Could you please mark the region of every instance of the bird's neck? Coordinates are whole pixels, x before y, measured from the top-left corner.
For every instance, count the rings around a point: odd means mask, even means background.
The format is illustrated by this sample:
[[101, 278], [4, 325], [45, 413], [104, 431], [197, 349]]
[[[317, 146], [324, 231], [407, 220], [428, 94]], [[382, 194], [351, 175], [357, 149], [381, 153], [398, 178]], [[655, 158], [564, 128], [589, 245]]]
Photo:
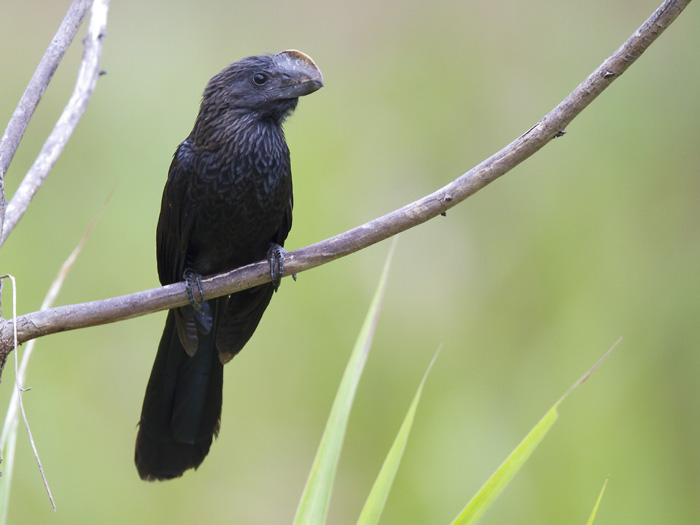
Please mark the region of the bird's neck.
[[200, 111], [189, 139], [196, 150], [212, 151], [219, 150], [225, 146], [229, 149], [232, 145], [236, 151], [246, 154], [248, 149], [252, 149], [263, 136], [275, 142], [280, 141], [284, 142], [284, 134], [281, 126], [283, 119], [275, 115], [263, 115], [257, 112], [247, 110], [243, 111], [236, 108], [230, 108], [219, 111]]

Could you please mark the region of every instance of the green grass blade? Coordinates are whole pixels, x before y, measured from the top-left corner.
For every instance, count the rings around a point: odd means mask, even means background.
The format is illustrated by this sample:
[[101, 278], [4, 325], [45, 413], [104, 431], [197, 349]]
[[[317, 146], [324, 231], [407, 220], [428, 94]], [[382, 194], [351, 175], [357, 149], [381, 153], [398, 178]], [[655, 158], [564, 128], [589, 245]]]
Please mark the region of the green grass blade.
[[295, 525], [318, 525], [326, 522], [332, 487], [341, 451], [350, 412], [361, 374], [369, 352], [384, 294], [390, 264], [396, 241], [394, 241], [387, 257], [379, 283], [352, 352], [337, 393], [303, 493], [294, 520]]
[[544, 438], [558, 417], [557, 409], [571, 391], [584, 383], [607, 357], [619, 343], [620, 338], [588, 372], [581, 377], [554, 405], [535, 426], [474, 496], [451, 525], [464, 525], [476, 523], [522, 466]]
[[453, 521], [453, 525], [464, 525], [476, 523], [522, 466], [540, 443], [558, 418], [557, 409], [559, 402], [557, 402], [534, 427], [470, 501], [457, 518]]
[[375, 525], [378, 521], [385, 504], [403, 455], [408, 438], [413, 422], [424, 384], [438, 354], [437, 351], [424, 375], [399, 431], [378, 475], [368, 497], [358, 520], [358, 525]]
[[600, 492], [591, 514], [587, 522], [587, 525], [593, 525], [594, 520], [605, 490], [609, 477], [606, 478]]

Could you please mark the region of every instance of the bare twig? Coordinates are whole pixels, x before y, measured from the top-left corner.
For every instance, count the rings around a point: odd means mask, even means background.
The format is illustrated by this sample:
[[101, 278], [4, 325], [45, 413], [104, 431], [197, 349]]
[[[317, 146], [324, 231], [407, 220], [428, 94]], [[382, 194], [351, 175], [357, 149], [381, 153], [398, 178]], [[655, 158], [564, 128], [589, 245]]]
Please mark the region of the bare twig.
[[93, 0], [74, 0], [59, 28], [40, 62], [18, 104], [0, 140], [0, 238], [2, 238], [2, 225], [5, 217], [4, 178], [7, 171], [31, 118], [67, 49], [71, 43]]
[[4, 177], [31, 118], [51, 79], [90, 7], [92, 0], [75, 0], [68, 11], [32, 77], [14, 112], [0, 141], [0, 178]]
[[84, 112], [90, 99], [100, 73], [99, 63], [102, 47], [102, 38], [105, 34], [108, 5], [108, 0], [95, 0], [92, 7], [87, 36], [84, 40], [84, 52], [73, 94], [51, 133], [47, 139], [38, 157], [26, 175], [6, 208], [0, 244], [4, 243], [10, 233], [22, 217], [32, 199], [47, 177], [63, 150]]
[[[402, 208], [339, 235], [289, 253], [285, 260], [285, 274], [289, 275], [307, 270], [355, 252], [437, 216], [464, 200], [532, 155], [554, 138], [562, 135], [567, 125], [634, 62], [680, 13], [691, 0], [666, 0], [652, 15], [625, 43], [587, 78], [562, 102], [529, 130], [503, 149], [441, 189]], [[101, 301], [59, 307], [46, 311], [27, 314], [16, 319], [20, 342], [53, 333], [123, 320], [187, 304], [188, 300], [183, 282]], [[261, 284], [270, 280], [268, 263], [262, 261], [235, 270], [207, 278], [203, 282], [204, 299], [232, 293]], [[4, 321], [0, 328], [0, 363], [11, 348], [12, 322]]]

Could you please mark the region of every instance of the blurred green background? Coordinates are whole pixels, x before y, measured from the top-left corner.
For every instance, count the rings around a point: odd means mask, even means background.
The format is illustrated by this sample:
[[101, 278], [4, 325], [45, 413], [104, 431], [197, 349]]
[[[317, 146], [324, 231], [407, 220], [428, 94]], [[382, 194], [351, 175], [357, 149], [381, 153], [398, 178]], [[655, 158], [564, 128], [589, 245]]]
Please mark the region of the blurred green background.
[[[599, 371], [562, 406], [560, 421], [482, 523], [584, 523], [607, 474], [611, 477], [596, 523], [696, 523], [700, 515], [700, 147], [700, 34], [697, 8], [692, 4], [633, 67], [568, 127], [568, 134], [452, 211], [401, 236], [374, 345], [358, 394], [333, 497], [330, 523], [353, 523], [426, 367], [439, 344], [444, 347], [427, 383], [404, 459], [382, 523], [447, 524], [545, 411], [622, 335], [623, 342]], [[313, 57], [325, 75], [326, 88], [303, 100], [286, 126], [295, 179], [295, 219], [287, 247], [292, 250], [343, 231], [434, 191], [516, 138], [559, 102], [633, 32], [658, 5], [656, 1], [374, 1], [336, 2], [112, 1], [102, 61], [105, 70], [82, 122], [44, 187], [2, 250], [0, 270], [18, 277], [20, 314], [37, 310], [57, 270], [112, 190], [111, 200], [60, 294], [58, 305], [94, 300], [157, 286], [154, 235], [161, 194], [172, 152], [190, 131], [205, 82], [228, 63], [248, 55], [297, 47]], [[277, 524], [292, 520], [332, 399], [389, 247], [384, 243], [284, 282], [251, 343], [226, 369], [222, 431], [202, 467], [173, 482], [149, 484], [139, 480], [131, 459], [141, 403], [165, 313], [40, 339], [27, 381], [26, 410], [59, 511], [53, 515], [22, 427], [10, 508], [10, 523], [194, 523]], [[4, 126], [70, 2], [15, 0], [0, 7], [0, 121]], [[30, 165], [71, 93], [82, 50], [83, 27], [45, 96], [7, 175], [8, 198]], [[14, 379], [10, 364], [0, 386], [0, 406], [6, 406]]]

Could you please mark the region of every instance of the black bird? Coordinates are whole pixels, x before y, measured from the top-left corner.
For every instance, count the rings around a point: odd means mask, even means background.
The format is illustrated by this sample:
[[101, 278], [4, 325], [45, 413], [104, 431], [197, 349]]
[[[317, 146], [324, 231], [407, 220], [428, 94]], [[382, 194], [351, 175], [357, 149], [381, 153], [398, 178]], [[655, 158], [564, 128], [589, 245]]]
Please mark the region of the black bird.
[[[323, 87], [323, 76], [310, 57], [294, 49], [272, 55], [252, 56], [233, 63], [211, 79], [205, 89], [194, 129], [174, 154], [164, 191], [156, 234], [159, 279], [163, 285], [185, 280], [191, 305], [169, 311], [145, 395], [136, 443], [135, 464], [143, 480], [164, 480], [181, 476], [188, 468], [197, 468], [209, 451], [213, 438], [219, 431], [222, 397], [223, 366], [243, 348], [254, 332], [281, 278], [282, 247], [292, 224], [292, 185], [289, 152], [281, 125], [295, 108], [299, 98]], [[205, 301], [198, 301], [200, 276], [229, 270], [269, 257], [273, 281], [229, 296]]]

